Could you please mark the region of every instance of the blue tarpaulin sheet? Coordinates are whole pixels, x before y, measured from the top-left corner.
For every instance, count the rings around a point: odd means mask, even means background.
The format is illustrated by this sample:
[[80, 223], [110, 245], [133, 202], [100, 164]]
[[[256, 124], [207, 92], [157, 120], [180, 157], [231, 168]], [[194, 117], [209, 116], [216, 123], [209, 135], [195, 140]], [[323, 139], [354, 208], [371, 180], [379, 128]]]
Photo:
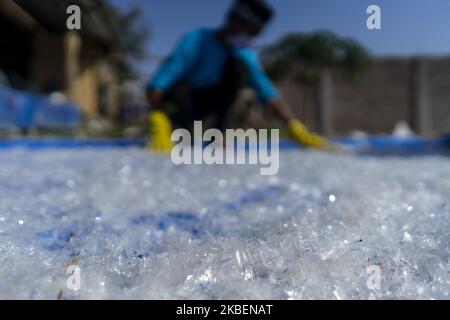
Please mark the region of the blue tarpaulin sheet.
[[74, 104], [69, 102], [55, 102], [45, 95], [41, 95], [30, 92], [14, 90], [8, 87], [0, 86], [0, 130], [9, 131], [17, 129], [29, 129], [35, 127], [39, 128], [58, 129], [71, 129], [77, 126], [80, 122], [81, 114], [78, 107]]
[[[342, 138], [334, 139], [333, 141], [345, 147], [363, 150], [386, 152], [398, 150], [406, 153], [411, 152], [434, 152], [440, 150], [444, 150], [450, 148], [450, 135], [437, 139], [424, 139], [415, 137], [399, 138], [387, 136], [375, 136], [362, 139], [350, 138]], [[104, 139], [80, 138], [17, 138], [15, 139], [0, 139], [0, 149], [22, 148], [35, 149], [44, 149], [63, 148], [67, 149], [90, 148], [130, 147], [145, 147], [147, 140], [138, 138]], [[299, 146], [294, 142], [286, 140], [280, 140], [280, 150], [288, 150], [299, 149]]]

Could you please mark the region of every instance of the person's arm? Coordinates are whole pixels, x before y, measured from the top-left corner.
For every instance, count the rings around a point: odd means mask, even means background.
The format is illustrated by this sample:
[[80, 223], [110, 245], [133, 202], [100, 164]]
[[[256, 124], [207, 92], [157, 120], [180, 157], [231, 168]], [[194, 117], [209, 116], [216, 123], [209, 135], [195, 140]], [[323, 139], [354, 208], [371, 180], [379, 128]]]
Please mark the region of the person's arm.
[[162, 109], [160, 104], [164, 101], [165, 92], [159, 89], [153, 89], [149, 88], [147, 91], [147, 98], [151, 106], [151, 110], [148, 116], [149, 134], [150, 138], [147, 145], [148, 149], [153, 152], [160, 153], [169, 153], [173, 146], [171, 139], [172, 129], [172, 125], [170, 119]]
[[325, 139], [309, 131], [305, 125], [298, 119], [297, 119], [288, 105], [284, 101], [282, 98], [279, 97], [266, 101], [266, 104], [268, 111], [273, 113], [284, 122], [287, 126], [290, 136], [298, 143], [306, 147], [326, 149], [334, 149], [334, 147]]
[[287, 124], [296, 118], [292, 111], [284, 100], [280, 97], [277, 97], [272, 99], [265, 101], [266, 108], [269, 113], [273, 114], [281, 120], [286, 124]]
[[169, 118], [161, 107], [163, 101], [166, 93], [161, 89], [153, 88], [149, 86], [147, 90], [147, 99], [151, 107], [151, 110], [148, 115], [149, 135], [149, 140], [147, 146], [150, 151], [158, 153], [169, 153], [173, 146], [171, 139], [172, 125]]
[[[172, 53], [162, 62], [157, 71], [147, 86], [147, 89], [150, 101], [154, 98], [158, 99], [163, 97], [162, 93], [166, 92], [178, 81], [189, 72], [198, 59], [201, 44], [202, 34], [201, 30], [195, 30], [184, 35], [178, 43]], [[151, 93], [154, 91], [156, 92], [156, 97]]]
[[189, 33], [182, 38], [175, 49], [170, 55], [160, 66], [154, 77], [147, 86], [147, 98], [151, 106], [151, 110], [148, 116], [150, 140], [147, 147], [152, 151], [166, 153], [171, 151], [173, 145], [171, 140], [172, 126], [170, 119], [161, 107], [163, 101], [168, 90], [191, 69], [197, 58], [201, 34], [199, 30]]
[[152, 108], [152, 110], [159, 110], [161, 109], [161, 105], [163, 101], [165, 96], [165, 92], [160, 89], [156, 89], [148, 88], [147, 91], [147, 99], [149, 103]]
[[303, 146], [317, 148], [329, 148], [332, 146], [325, 139], [309, 131], [303, 123], [298, 119], [297, 119], [289, 106], [282, 98], [279, 92], [275, 88], [270, 80], [267, 76], [260, 64], [256, 54], [249, 52], [247, 52], [243, 57], [248, 69], [250, 77], [250, 82], [252, 86], [258, 94], [259, 99], [264, 102], [269, 112], [273, 113], [285, 123], [291, 136], [294, 140]]

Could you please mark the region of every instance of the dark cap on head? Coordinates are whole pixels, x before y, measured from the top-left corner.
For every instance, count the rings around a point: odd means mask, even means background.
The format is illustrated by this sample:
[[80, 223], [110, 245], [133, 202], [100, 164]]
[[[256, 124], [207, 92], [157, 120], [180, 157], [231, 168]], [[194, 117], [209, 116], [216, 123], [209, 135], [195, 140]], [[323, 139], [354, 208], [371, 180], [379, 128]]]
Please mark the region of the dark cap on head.
[[261, 28], [270, 21], [275, 11], [263, 0], [235, 0], [234, 4], [230, 10], [228, 15], [229, 19], [236, 19], [242, 22], [250, 25], [256, 27]]

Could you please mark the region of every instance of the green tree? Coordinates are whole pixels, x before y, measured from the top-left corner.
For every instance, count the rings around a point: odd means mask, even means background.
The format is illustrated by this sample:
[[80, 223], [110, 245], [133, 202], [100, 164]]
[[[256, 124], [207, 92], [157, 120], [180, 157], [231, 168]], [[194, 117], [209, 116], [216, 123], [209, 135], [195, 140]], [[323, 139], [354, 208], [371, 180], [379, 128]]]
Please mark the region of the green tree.
[[136, 78], [137, 74], [135, 68], [137, 63], [146, 57], [146, 46], [150, 33], [149, 29], [143, 17], [142, 9], [138, 6], [132, 6], [125, 11], [121, 10], [108, 2], [107, 8], [110, 20], [113, 22], [117, 30], [117, 43], [119, 55], [116, 66], [116, 71], [120, 81]]
[[324, 31], [309, 33], [291, 33], [285, 36], [274, 44], [267, 47], [262, 50], [262, 59], [267, 68], [268, 72], [276, 81], [288, 75], [292, 76], [300, 83], [306, 85], [316, 85], [322, 69], [338, 68], [343, 71], [346, 75], [355, 80], [363, 71], [367, 65], [369, 60], [369, 55], [366, 49], [353, 40], [341, 38], [331, 32]]

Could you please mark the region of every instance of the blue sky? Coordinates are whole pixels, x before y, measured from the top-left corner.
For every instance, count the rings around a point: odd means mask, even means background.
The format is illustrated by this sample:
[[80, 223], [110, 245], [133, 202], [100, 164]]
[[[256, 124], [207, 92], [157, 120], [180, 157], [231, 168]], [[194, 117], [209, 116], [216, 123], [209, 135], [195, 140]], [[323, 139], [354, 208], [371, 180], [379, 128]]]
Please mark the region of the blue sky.
[[[340, 35], [358, 40], [362, 44], [374, 55], [413, 55], [418, 54], [441, 55], [450, 54], [450, 0], [267, 0], [277, 9], [277, 15], [260, 38], [257, 44], [268, 44], [290, 31], [299, 31], [303, 32], [324, 29], [331, 30]], [[213, 27], [220, 25], [223, 20], [223, 15], [233, 0], [110, 0], [120, 7], [125, 7], [131, 4], [137, 4], [143, 8], [146, 22], [150, 27], [152, 35], [148, 43], [148, 52], [155, 55], [165, 55], [172, 49], [180, 34], [200, 26]], [[366, 26], [367, 15], [366, 10], [370, 4], [376, 4], [381, 7], [382, 17], [382, 30], [369, 31]], [[142, 74], [150, 73], [155, 69], [156, 61], [148, 60], [140, 65]]]

